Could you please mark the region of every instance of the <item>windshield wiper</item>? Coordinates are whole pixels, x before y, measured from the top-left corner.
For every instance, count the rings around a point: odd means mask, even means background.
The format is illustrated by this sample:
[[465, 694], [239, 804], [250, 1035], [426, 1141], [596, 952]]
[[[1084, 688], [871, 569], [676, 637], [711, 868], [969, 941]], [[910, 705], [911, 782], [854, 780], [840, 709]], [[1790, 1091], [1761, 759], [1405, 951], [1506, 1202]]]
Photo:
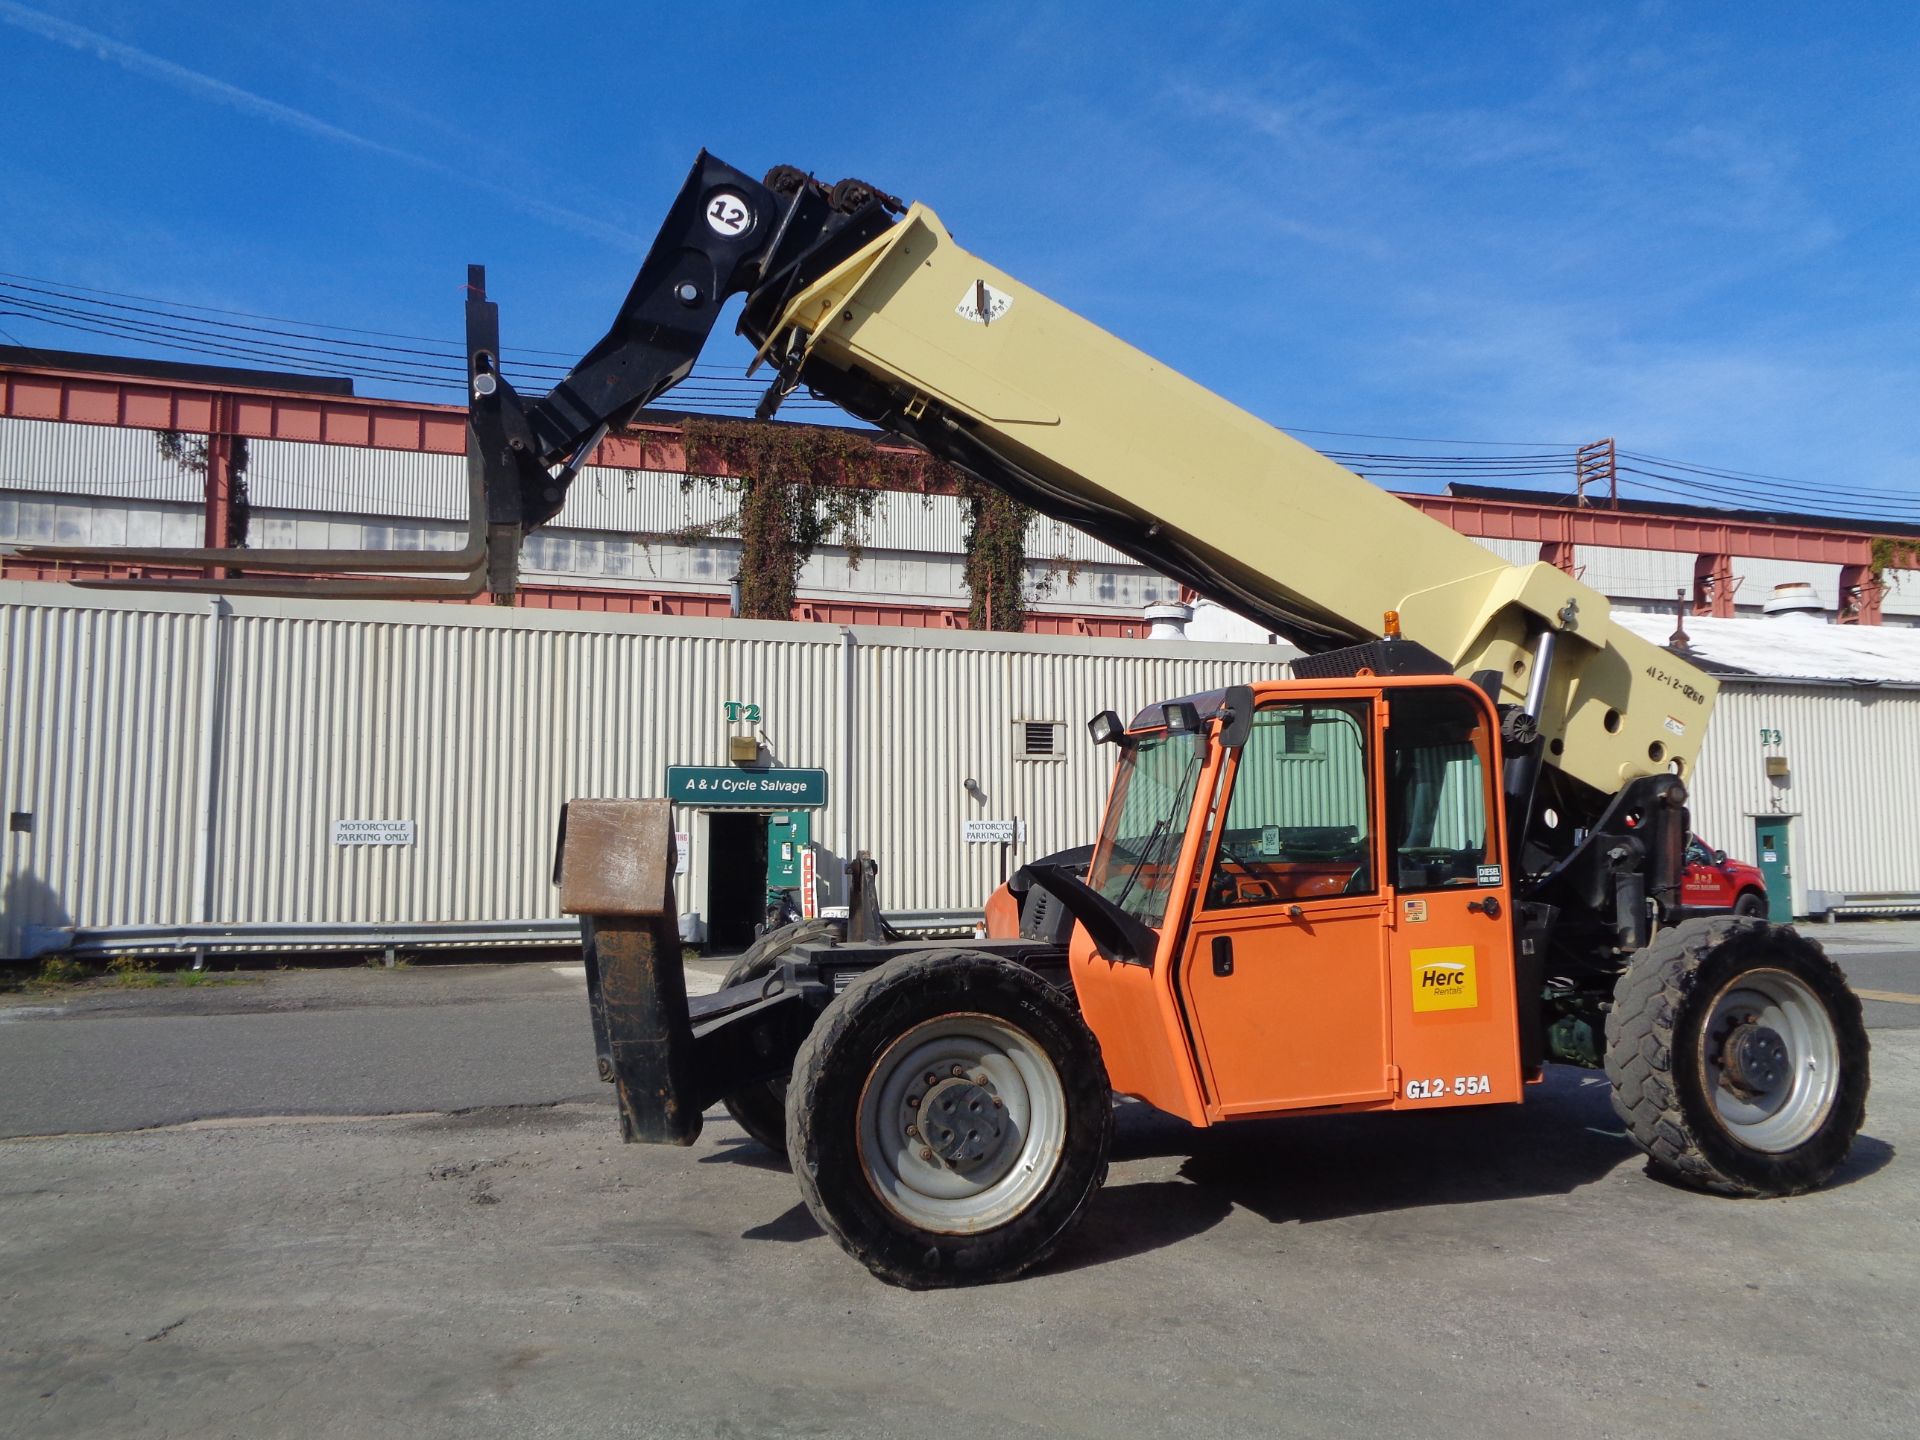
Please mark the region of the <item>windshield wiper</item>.
[[[1137, 861], [1120, 893], [1112, 903], [1117, 906], [1122, 906], [1150, 859], [1155, 859], [1157, 845], [1173, 817], [1170, 809], [1157, 823], [1149, 835]], [[1175, 790], [1175, 798], [1184, 793], [1191, 799], [1188, 781], [1194, 766], [1199, 762], [1196, 754], [1189, 761]]]

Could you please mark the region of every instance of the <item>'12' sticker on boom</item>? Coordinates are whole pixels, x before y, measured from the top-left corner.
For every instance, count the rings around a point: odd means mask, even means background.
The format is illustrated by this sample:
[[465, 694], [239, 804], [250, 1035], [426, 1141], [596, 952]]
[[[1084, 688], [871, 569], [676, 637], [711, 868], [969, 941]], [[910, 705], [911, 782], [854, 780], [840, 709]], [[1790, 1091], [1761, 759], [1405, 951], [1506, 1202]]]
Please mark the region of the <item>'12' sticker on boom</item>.
[[1413, 1009], [1417, 1012], [1444, 1011], [1477, 1008], [1475, 949], [1471, 945], [1412, 949], [1410, 953], [1413, 993]]

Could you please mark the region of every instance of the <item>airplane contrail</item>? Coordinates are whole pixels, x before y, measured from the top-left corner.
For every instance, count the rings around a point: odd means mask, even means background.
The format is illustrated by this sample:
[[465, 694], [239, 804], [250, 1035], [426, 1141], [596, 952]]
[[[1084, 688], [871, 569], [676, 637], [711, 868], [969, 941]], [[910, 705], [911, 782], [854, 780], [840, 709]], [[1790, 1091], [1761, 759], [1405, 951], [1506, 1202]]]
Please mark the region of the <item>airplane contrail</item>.
[[639, 249], [635, 235], [620, 227], [472, 175], [452, 165], [350, 131], [307, 113], [88, 29], [9, 0], [0, 0], [0, 20], [53, 42], [95, 55], [128, 71], [317, 138], [375, 154], [450, 178], [468, 187], [497, 196], [525, 212], [582, 234], [630, 250]]

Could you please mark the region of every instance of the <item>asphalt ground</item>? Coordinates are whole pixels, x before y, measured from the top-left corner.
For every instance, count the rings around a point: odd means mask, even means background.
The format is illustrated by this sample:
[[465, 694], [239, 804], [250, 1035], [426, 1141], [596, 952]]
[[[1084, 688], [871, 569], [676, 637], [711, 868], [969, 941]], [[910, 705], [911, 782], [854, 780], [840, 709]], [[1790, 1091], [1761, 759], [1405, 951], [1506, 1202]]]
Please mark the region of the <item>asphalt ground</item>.
[[[1834, 1187], [1790, 1201], [1730, 1202], [1651, 1179], [1614, 1121], [1600, 1077], [1556, 1067], [1523, 1107], [1413, 1115], [1309, 1118], [1198, 1132], [1134, 1104], [1121, 1107], [1112, 1174], [1085, 1226], [1047, 1269], [1005, 1287], [915, 1295], [877, 1284], [814, 1227], [783, 1168], [716, 1111], [690, 1150], [620, 1146], [607, 1090], [593, 1081], [579, 981], [546, 965], [292, 974], [232, 987], [30, 999], [0, 1022], [0, 1114], [9, 1132], [69, 1133], [0, 1142], [0, 1436], [1134, 1435], [1711, 1436], [1914, 1436], [1920, 1187], [1901, 1153], [1920, 1143], [1920, 1046], [1911, 1003], [1868, 1001], [1876, 1077], [1867, 1128]], [[1834, 948], [1859, 987], [1920, 996], [1920, 954], [1861, 932]], [[64, 1065], [59, 1084], [21, 1085], [24, 1074]]]
[[[247, 971], [219, 977], [236, 983], [189, 989], [124, 989], [98, 985], [47, 994], [0, 996], [0, 1136], [129, 1130], [211, 1117], [422, 1112], [606, 1098], [595, 1072], [581, 965], [548, 963]], [[1920, 921], [1810, 927], [1847, 971], [1874, 1029], [1920, 1027]], [[716, 988], [727, 960], [702, 959], [689, 966], [691, 988]]]

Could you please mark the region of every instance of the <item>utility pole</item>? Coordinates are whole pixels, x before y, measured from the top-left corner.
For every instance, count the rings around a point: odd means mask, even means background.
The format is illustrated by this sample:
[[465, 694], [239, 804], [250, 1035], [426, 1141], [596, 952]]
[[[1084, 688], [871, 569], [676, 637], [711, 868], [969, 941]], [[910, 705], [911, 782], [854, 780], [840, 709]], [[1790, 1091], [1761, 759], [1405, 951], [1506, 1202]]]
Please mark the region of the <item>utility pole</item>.
[[1597, 490], [1604, 484], [1609, 508], [1618, 508], [1616, 450], [1614, 438], [1608, 438], [1580, 446], [1576, 452], [1576, 506], [1584, 508], [1595, 503], [1588, 497], [1588, 486], [1593, 486]]

